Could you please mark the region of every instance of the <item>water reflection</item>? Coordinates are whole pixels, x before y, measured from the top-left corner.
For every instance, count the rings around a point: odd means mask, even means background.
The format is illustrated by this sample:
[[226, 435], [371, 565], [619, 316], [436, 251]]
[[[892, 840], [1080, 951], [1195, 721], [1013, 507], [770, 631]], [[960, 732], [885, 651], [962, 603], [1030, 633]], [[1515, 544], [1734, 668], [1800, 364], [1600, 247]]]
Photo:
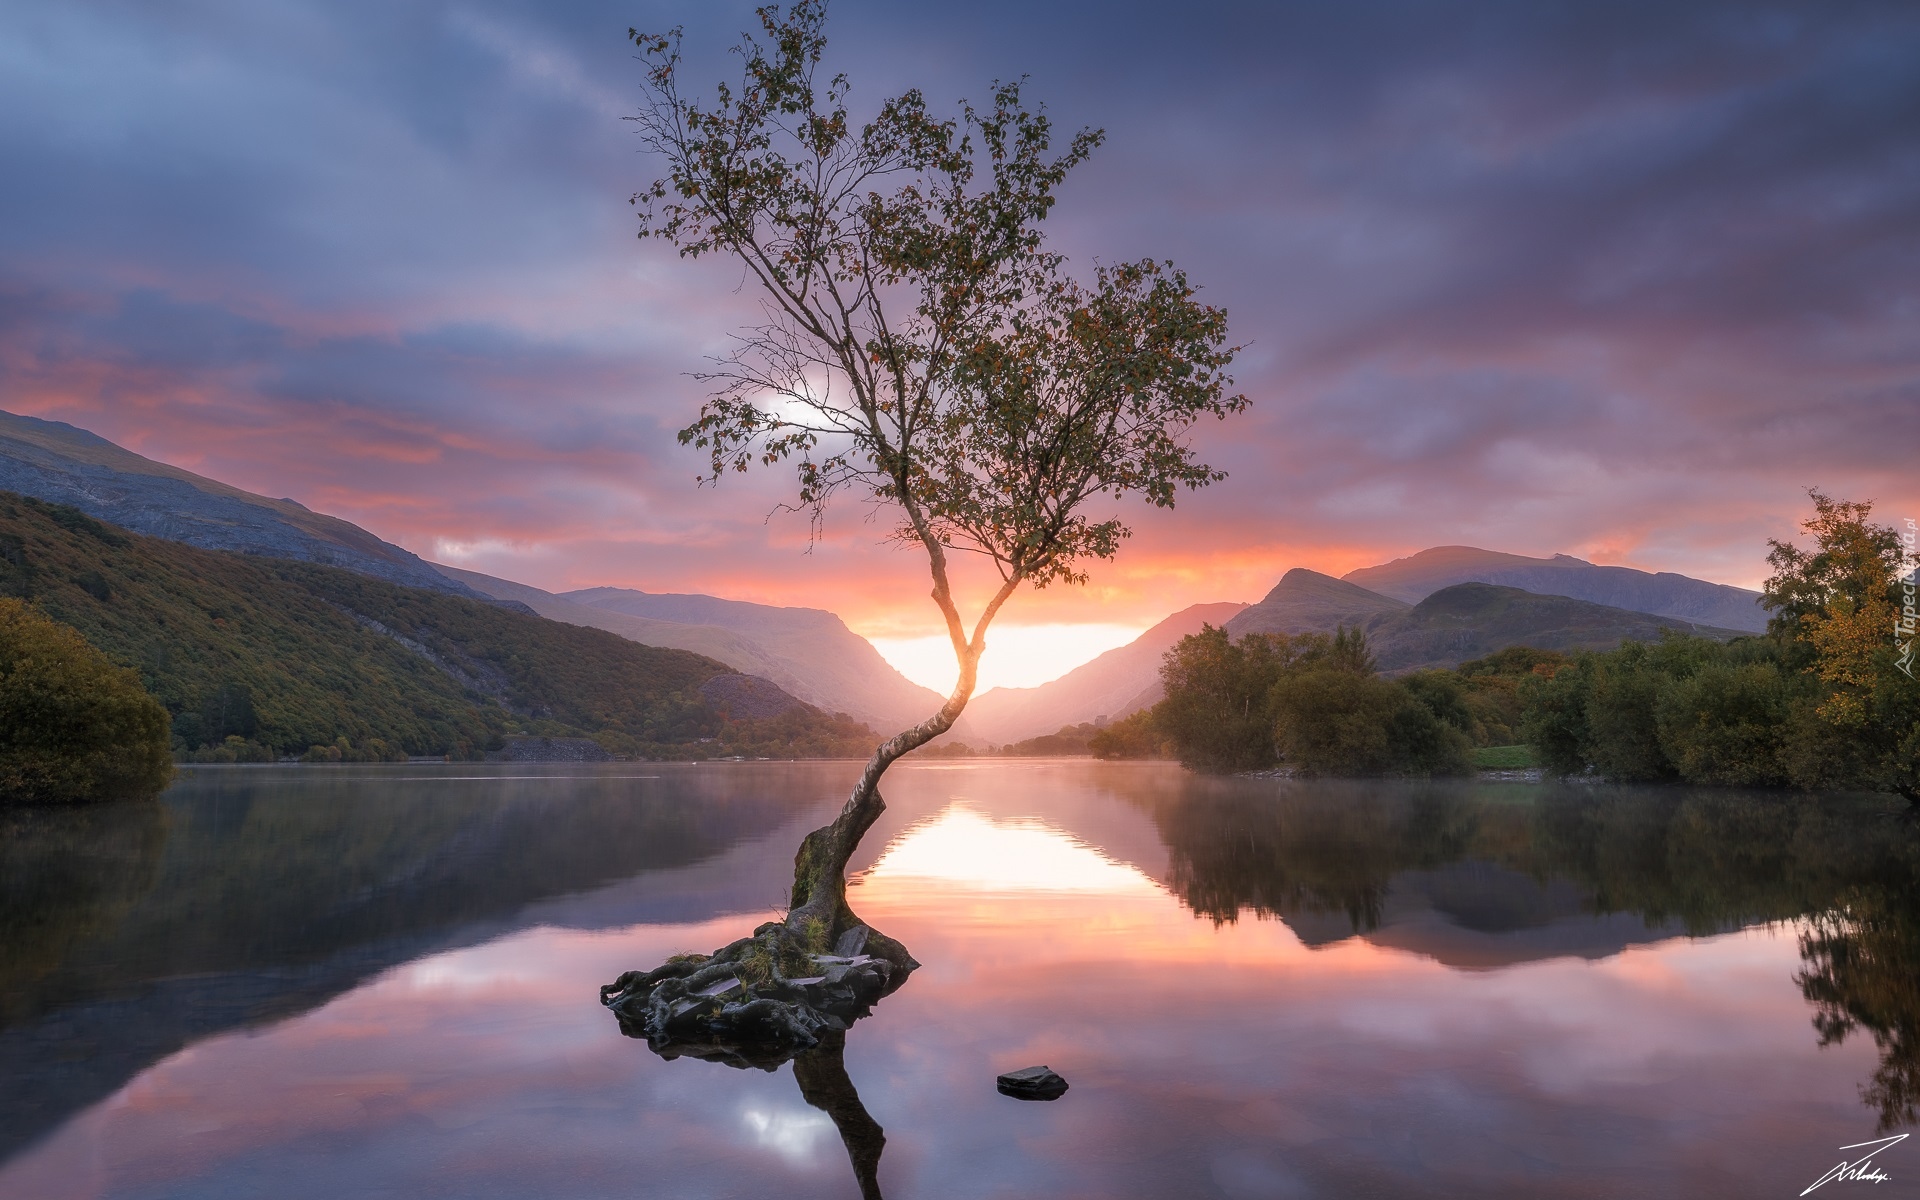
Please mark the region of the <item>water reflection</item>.
[[1920, 941], [1920, 913], [1915, 910], [1920, 881], [1910, 873], [1906, 879], [1851, 888], [1838, 905], [1813, 917], [1799, 943], [1806, 968], [1796, 978], [1807, 1001], [1815, 1007], [1814, 1023], [1822, 1046], [1842, 1044], [1853, 1033], [1865, 1031], [1879, 1052], [1879, 1065], [1861, 1092], [1863, 1101], [1879, 1114], [1876, 1132], [1885, 1133], [1920, 1120]]
[[[116, 1088], [149, 1064], [204, 1037], [305, 1012], [392, 966], [454, 946], [476, 944], [540, 920], [585, 926], [706, 917], [776, 901], [784, 847], [766, 847], [774, 862], [736, 861], [705, 877], [685, 870], [787, 831], [831, 790], [832, 771], [801, 766], [757, 787], [686, 768], [637, 777], [630, 769], [589, 772], [396, 772], [390, 769], [199, 770], [155, 804], [8, 812], [0, 897], [0, 1158]], [[661, 883], [617, 898], [608, 911], [570, 910], [554, 901], [619, 880]]]
[[830, 1032], [820, 1046], [794, 1058], [793, 1072], [805, 1102], [826, 1113], [837, 1128], [848, 1153], [863, 1200], [881, 1200], [877, 1171], [886, 1141], [883, 1128], [867, 1113], [845, 1066], [845, 1032]]
[[[854, 768], [741, 765], [629, 779], [612, 772], [476, 781], [368, 770], [213, 773], [151, 806], [13, 818], [0, 858], [0, 1193], [21, 1197], [424, 1194], [577, 1196], [778, 1194], [791, 1200], [850, 1193], [901, 1197], [1055, 1193], [1112, 1196], [1757, 1194], [1829, 1167], [1832, 1147], [1913, 1122], [1920, 1047], [1920, 870], [1913, 829], [1872, 799], [1653, 789], [1284, 784], [1196, 779], [1164, 768], [1069, 764], [902, 770], [860, 868], [858, 908], [929, 964], [850, 1036], [768, 1076], [635, 1054], [588, 996], [625, 967], [728, 942], [768, 918], [800, 835], [836, 804]], [[1023, 1105], [994, 1093], [995, 1074], [1041, 1061], [1063, 1070], [1075, 1089], [1057, 1105]]]
[[1153, 892], [1157, 885], [1137, 868], [1117, 862], [1091, 847], [1033, 818], [995, 821], [963, 802], [954, 802], [928, 820], [915, 825], [887, 844], [877, 862], [857, 878], [859, 883], [905, 879], [932, 881], [985, 892], [1059, 891], [1108, 893]]

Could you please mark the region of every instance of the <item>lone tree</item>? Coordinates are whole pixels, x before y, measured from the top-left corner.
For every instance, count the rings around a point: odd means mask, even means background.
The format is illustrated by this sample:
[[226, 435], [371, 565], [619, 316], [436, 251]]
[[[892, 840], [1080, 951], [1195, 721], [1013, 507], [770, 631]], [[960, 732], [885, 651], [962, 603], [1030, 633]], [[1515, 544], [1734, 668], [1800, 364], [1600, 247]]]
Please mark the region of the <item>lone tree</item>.
[[[844, 495], [878, 503], [898, 516], [892, 538], [922, 548], [960, 672], [940, 710], [877, 747], [835, 822], [808, 835], [798, 852], [786, 932], [818, 951], [860, 925], [846, 902], [844, 869], [861, 838], [885, 808], [877, 785], [890, 763], [950, 729], [970, 699], [990, 622], [1019, 587], [1084, 582], [1087, 559], [1112, 557], [1129, 530], [1119, 518], [1087, 512], [1096, 499], [1136, 495], [1159, 507], [1225, 476], [1197, 460], [1182, 436], [1203, 416], [1222, 418], [1248, 406], [1225, 372], [1232, 357], [1225, 312], [1199, 302], [1184, 272], [1154, 260], [1103, 266], [1076, 280], [1039, 231], [1063, 181], [1104, 139], [1100, 130], [1081, 130], [1057, 153], [1048, 116], [1024, 102], [1020, 82], [996, 84], [989, 105], [939, 118], [916, 89], [886, 101], [863, 126], [849, 116], [845, 76], [822, 80], [824, 2], [758, 9], [763, 36], [743, 35], [741, 81], [700, 102], [681, 91], [680, 33], [630, 35], [646, 64], [646, 102], [637, 120], [646, 145], [665, 160], [666, 176], [635, 196], [643, 238], [664, 238], [684, 257], [732, 255], [759, 289], [764, 319], [737, 333], [734, 350], [701, 376], [717, 387], [679, 439], [708, 453], [707, 484], [752, 466], [793, 465], [798, 489], [791, 506], [819, 524], [829, 500]], [[952, 554], [977, 553], [998, 572], [999, 586], [968, 624], [948, 578]], [[872, 933], [868, 952], [910, 967], [898, 944]]]

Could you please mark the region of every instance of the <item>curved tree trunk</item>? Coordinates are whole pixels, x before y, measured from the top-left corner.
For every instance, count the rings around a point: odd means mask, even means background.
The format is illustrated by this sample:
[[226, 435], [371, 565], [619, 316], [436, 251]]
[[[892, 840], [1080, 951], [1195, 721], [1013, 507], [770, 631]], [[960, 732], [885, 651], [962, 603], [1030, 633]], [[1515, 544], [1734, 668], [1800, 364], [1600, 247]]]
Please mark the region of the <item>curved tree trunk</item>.
[[[816, 950], [831, 949], [844, 934], [862, 924], [846, 901], [846, 867], [865, 833], [885, 810], [878, 782], [893, 762], [951, 729], [968, 702], [977, 680], [978, 663], [985, 648], [985, 633], [995, 614], [1025, 576], [1019, 570], [1009, 576], [984, 609], [970, 639], [966, 636], [947, 584], [944, 553], [929, 534], [924, 539], [928, 547], [935, 586], [932, 595], [946, 619], [959, 667], [958, 679], [946, 703], [932, 717], [884, 742], [872, 755], [838, 817], [830, 824], [807, 834], [796, 854], [794, 880], [786, 926]], [[905, 972], [918, 965], [898, 942], [868, 929], [864, 951], [890, 961]]]
[[[971, 662], [963, 662], [961, 683], [935, 716], [881, 744], [870, 758], [838, 817], [830, 824], [807, 834], [796, 853], [794, 879], [786, 925], [816, 950], [828, 950], [849, 930], [864, 923], [851, 910], [846, 898], [846, 867], [862, 838], [886, 808], [878, 787], [881, 776], [894, 761], [950, 729], [970, 698], [977, 662], [977, 654]], [[864, 951], [908, 969], [916, 965], [901, 945], [870, 929]]]

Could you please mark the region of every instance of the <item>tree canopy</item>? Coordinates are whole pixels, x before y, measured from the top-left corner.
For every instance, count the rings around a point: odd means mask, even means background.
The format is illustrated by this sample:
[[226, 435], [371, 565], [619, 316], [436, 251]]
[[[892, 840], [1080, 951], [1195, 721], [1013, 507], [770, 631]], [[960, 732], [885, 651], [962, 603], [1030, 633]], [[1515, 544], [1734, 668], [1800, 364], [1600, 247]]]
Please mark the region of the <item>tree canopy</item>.
[[[1225, 476], [1197, 458], [1186, 436], [1198, 421], [1242, 412], [1249, 402], [1231, 389], [1227, 320], [1172, 263], [1151, 259], [1102, 265], [1077, 278], [1041, 231], [1065, 180], [1102, 142], [1102, 132], [1083, 128], [1059, 146], [1045, 109], [1027, 104], [1021, 81], [995, 83], [986, 102], [938, 116], [918, 88], [883, 101], [856, 121], [845, 74], [824, 74], [826, 6], [819, 0], [758, 8], [759, 33], [742, 34], [740, 78], [700, 100], [682, 88], [681, 32], [628, 34], [645, 64], [646, 101], [634, 120], [665, 174], [634, 196], [642, 237], [662, 239], [690, 259], [718, 253], [738, 261], [758, 291], [762, 315], [702, 377], [714, 388], [679, 439], [707, 454], [705, 484], [757, 466], [791, 465], [796, 475], [790, 508], [810, 515], [816, 534], [829, 502], [843, 495], [890, 512], [892, 539], [924, 550], [938, 607], [960, 668], [953, 691], [935, 714], [877, 747], [838, 818], [802, 842], [786, 921], [760, 949], [772, 955], [793, 935], [819, 950], [859, 924], [845, 901], [845, 863], [884, 807], [877, 784], [890, 763], [950, 729], [971, 697], [990, 622], [1018, 587], [1085, 581], [1089, 560], [1112, 557], [1130, 530], [1119, 516], [1094, 504], [1134, 496], [1160, 508]], [[978, 554], [998, 578], [969, 628], [956, 603], [948, 562], [953, 551]], [[865, 944], [905, 974], [913, 964], [903, 948], [874, 933]]]
[[0, 800], [52, 803], [151, 797], [172, 778], [167, 712], [129, 669], [119, 668], [71, 627], [55, 622], [22, 600], [0, 597]]
[[[845, 75], [822, 79], [825, 5], [807, 0], [757, 11], [764, 36], [742, 39], [743, 78], [700, 103], [681, 91], [679, 34], [630, 34], [648, 65], [649, 104], [635, 120], [668, 173], [636, 196], [642, 236], [666, 239], [685, 256], [734, 255], [761, 290], [764, 317], [706, 377], [718, 387], [680, 438], [709, 454], [706, 479], [790, 460], [796, 470], [795, 506], [819, 520], [829, 500], [845, 492], [892, 508], [895, 538], [925, 547], [938, 603], [961, 661], [965, 700], [987, 623], [1016, 587], [1085, 580], [1086, 560], [1111, 557], [1130, 530], [1119, 517], [1086, 511], [1093, 498], [1136, 495], [1157, 506], [1224, 476], [1197, 459], [1182, 435], [1198, 420], [1242, 411], [1248, 400], [1230, 392], [1225, 312], [1197, 301], [1195, 286], [1171, 263], [1148, 260], [1099, 267], [1081, 282], [1040, 231], [1069, 172], [1101, 144], [1102, 132], [1081, 129], [1058, 151], [1050, 118], [1025, 102], [1021, 82], [995, 84], [988, 104], [937, 117], [917, 88], [883, 102], [869, 122], [855, 126]], [[991, 561], [1002, 584], [969, 634], [953, 604], [946, 555], [960, 548]]]

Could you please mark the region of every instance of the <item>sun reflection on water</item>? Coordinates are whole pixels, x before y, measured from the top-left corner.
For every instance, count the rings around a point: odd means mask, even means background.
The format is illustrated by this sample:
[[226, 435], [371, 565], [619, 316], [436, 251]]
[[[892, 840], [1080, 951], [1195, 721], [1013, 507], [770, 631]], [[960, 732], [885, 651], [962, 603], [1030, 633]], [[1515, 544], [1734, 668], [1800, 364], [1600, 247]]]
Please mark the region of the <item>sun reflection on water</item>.
[[1162, 891], [1160, 885], [1134, 867], [1119, 863], [1071, 836], [1033, 819], [996, 822], [961, 801], [954, 801], [931, 819], [908, 828], [863, 876], [863, 881], [929, 880], [985, 892], [1062, 892], [1115, 894], [1150, 894]]

